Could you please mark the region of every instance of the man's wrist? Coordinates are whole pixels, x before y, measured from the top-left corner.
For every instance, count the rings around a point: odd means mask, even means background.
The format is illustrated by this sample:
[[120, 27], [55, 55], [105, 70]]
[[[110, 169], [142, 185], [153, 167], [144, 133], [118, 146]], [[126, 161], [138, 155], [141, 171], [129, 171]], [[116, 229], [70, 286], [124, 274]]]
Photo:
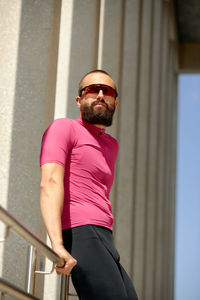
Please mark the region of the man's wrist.
[[60, 249], [64, 248], [63, 241], [62, 240], [60, 241], [52, 241], [51, 244], [53, 249], [59, 249], [62, 248]]

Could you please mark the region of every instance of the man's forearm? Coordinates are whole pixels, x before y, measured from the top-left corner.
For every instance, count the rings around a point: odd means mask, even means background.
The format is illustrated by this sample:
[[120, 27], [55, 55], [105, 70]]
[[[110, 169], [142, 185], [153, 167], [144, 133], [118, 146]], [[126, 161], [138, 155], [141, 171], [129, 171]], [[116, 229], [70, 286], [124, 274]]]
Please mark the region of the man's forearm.
[[41, 193], [40, 200], [41, 210], [45, 225], [47, 229], [48, 234], [50, 238], [53, 250], [57, 253], [59, 257], [63, 260], [64, 264], [62, 268], [56, 267], [57, 274], [62, 274], [69, 275], [73, 267], [77, 264], [77, 260], [72, 257], [65, 249], [63, 243], [62, 234], [61, 217], [63, 205], [64, 197], [64, 189], [63, 184], [57, 183], [54, 181], [49, 181], [41, 186]]
[[41, 210], [45, 225], [53, 248], [64, 245], [63, 244], [62, 236], [61, 217], [62, 212], [64, 197], [64, 188], [62, 183], [57, 183], [54, 181], [50, 181], [41, 186], [40, 202]]
[[64, 248], [62, 236], [61, 216], [63, 208], [64, 196], [64, 182], [63, 184], [64, 176], [64, 169], [61, 165], [54, 163], [48, 163], [41, 166], [41, 183], [40, 185], [41, 189], [41, 193], [40, 200], [41, 210], [44, 221], [53, 249], [57, 254], [60, 258], [63, 265], [62, 269], [56, 265], [56, 273], [61, 274], [69, 275], [73, 267], [77, 264], [77, 260], [71, 256], [71, 254]]

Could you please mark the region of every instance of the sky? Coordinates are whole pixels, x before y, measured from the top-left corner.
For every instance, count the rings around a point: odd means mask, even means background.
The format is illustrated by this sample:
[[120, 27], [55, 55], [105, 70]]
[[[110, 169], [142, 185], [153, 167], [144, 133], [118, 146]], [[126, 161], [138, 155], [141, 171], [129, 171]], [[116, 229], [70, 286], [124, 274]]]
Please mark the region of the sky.
[[200, 75], [179, 75], [178, 102], [178, 133], [177, 156], [177, 167], [176, 220], [175, 265], [175, 300], [200, 300]]

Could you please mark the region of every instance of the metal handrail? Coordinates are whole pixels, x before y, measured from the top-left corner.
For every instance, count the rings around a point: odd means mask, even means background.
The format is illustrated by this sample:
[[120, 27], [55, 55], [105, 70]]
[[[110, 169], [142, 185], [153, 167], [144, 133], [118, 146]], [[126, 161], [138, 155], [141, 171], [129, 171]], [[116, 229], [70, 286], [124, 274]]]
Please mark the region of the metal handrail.
[[[4, 222], [6, 226], [6, 233], [5, 238], [0, 241], [2, 242], [7, 239], [10, 228], [11, 229], [23, 238], [29, 243], [33, 246], [38, 250], [46, 257], [53, 262], [53, 268], [56, 263], [56, 265], [62, 267], [65, 261], [62, 259], [49, 247], [36, 235], [19, 221], [10, 213], [0, 205], [0, 220]], [[4, 296], [4, 293], [8, 293], [20, 299], [25, 300], [31, 299], [40, 300], [29, 293], [31, 289], [29, 285], [31, 282], [28, 283], [27, 287], [26, 292], [0, 278], [0, 290], [2, 290]], [[60, 299], [64, 299], [69, 296], [78, 296], [69, 292], [69, 276], [63, 275], [63, 283], [65, 280], [65, 285], [61, 286], [61, 290]], [[46, 274], [51, 274], [51, 272], [34, 271], [35, 273]], [[28, 273], [31, 271], [29, 269]], [[27, 274], [31, 276], [32, 276], [31, 274]], [[32, 266], [28, 266], [32, 268]], [[0, 298], [3, 299], [5, 298]]]
[[64, 261], [49, 247], [37, 236], [26, 227], [20, 222], [11, 214], [0, 205], [0, 218], [5, 224], [28, 242], [38, 249], [38, 250], [55, 264], [59, 266], [63, 266]]
[[19, 299], [24, 300], [40, 300], [40, 299], [28, 293], [27, 293], [20, 289], [16, 286], [1, 278], [0, 279], [0, 289], [3, 293], [7, 294], [7, 293]]

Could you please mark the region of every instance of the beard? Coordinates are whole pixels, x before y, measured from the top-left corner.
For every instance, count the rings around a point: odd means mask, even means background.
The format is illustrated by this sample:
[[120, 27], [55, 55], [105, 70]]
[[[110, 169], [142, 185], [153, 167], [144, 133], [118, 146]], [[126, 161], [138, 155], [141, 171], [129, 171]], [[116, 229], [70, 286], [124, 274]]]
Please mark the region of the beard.
[[[82, 103], [80, 107], [81, 114], [83, 121], [94, 124], [104, 125], [107, 126], [107, 127], [112, 125], [113, 113], [114, 115], [115, 109], [115, 105], [109, 106], [104, 102], [100, 101], [94, 101], [89, 107], [88, 105]], [[96, 104], [100, 103], [101, 102], [106, 106], [99, 107], [95, 107]]]

